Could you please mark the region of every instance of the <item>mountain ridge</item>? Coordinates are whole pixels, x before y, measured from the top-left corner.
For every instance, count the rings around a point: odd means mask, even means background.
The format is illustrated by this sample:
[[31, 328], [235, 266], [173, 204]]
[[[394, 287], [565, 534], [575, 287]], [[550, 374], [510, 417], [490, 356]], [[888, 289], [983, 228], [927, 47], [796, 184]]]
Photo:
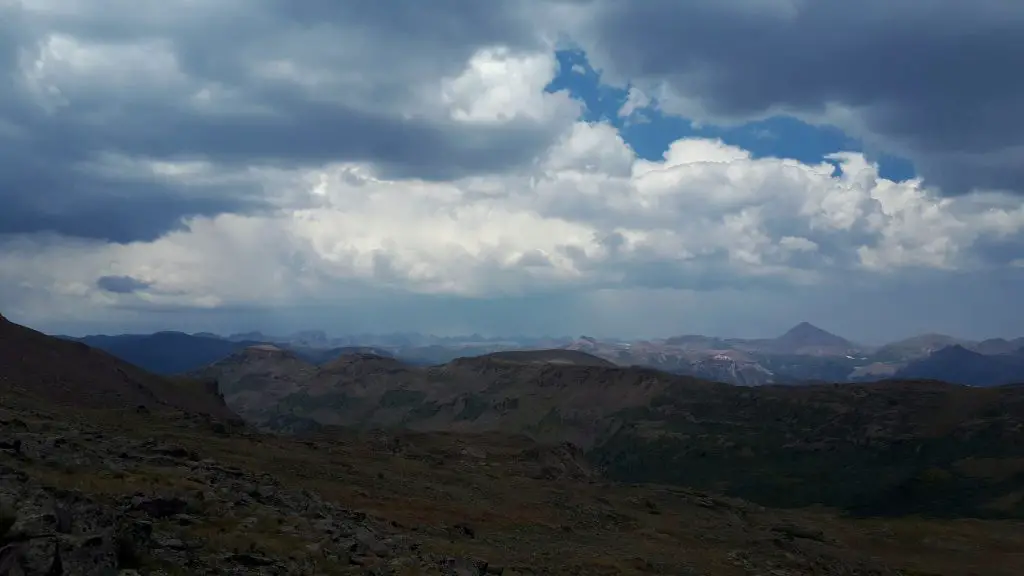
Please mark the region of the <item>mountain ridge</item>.
[[100, 409], [120, 408], [175, 409], [226, 419], [237, 419], [236, 415], [228, 409], [220, 395], [202, 382], [167, 378], [149, 373], [112, 355], [81, 343], [52, 337], [0, 317], [0, 382], [5, 396], [12, 401], [16, 398], [32, 403], [49, 403]]
[[[498, 361], [493, 358], [463, 358], [432, 367], [409, 366], [393, 360], [382, 366], [376, 358], [352, 358], [341, 372], [314, 367], [301, 374], [278, 373], [268, 380], [242, 366], [227, 375], [209, 369], [202, 376], [218, 380], [229, 404], [250, 421], [271, 428], [279, 421], [293, 427], [302, 421], [369, 429], [521, 434], [543, 443], [568, 441], [584, 449], [593, 464], [618, 481], [693, 485], [770, 505], [800, 506], [820, 503], [860, 513], [879, 514], [890, 508], [908, 513], [1006, 515], [1024, 518], [1024, 498], [1015, 497], [1012, 483], [973, 477], [967, 471], [971, 457], [1005, 461], [1007, 473], [1024, 475], [1024, 430], [1006, 425], [1024, 418], [1024, 387], [973, 388], [926, 380], [889, 380], [867, 384], [739, 387], [643, 367]], [[918, 483], [934, 468], [952, 480], [926, 489]], [[233, 384], [243, 380], [258, 402], [238, 403]], [[845, 471], [847, 482], [814, 471], [821, 467]], [[287, 387], [288, 393], [258, 394], [263, 385]]]
[[983, 354], [959, 344], [955, 344], [933, 352], [927, 356], [910, 363], [896, 372], [893, 377], [904, 378], [916, 378], [939, 379], [952, 383], [985, 387], [1024, 383], [1024, 348], [1009, 353], [993, 354]]
[[[320, 332], [297, 333], [295, 341], [284, 337], [268, 337], [263, 341], [242, 340], [235, 342], [225, 338], [169, 332], [152, 335], [90, 336], [77, 339], [153, 372], [166, 375], [197, 370], [248, 345], [267, 343], [289, 350], [315, 365], [327, 363], [346, 353], [365, 353], [395, 357], [407, 364], [421, 366], [439, 365], [461, 357], [481, 356], [497, 352], [517, 352], [560, 349], [577, 350], [619, 365], [642, 365], [669, 372], [746, 386], [773, 384], [799, 385], [814, 382], [859, 382], [891, 377], [906, 366], [950, 344], [961, 344], [969, 349], [987, 354], [1004, 353], [1024, 345], [1024, 338], [969, 341], [938, 334], [925, 334], [877, 347], [861, 346], [805, 322], [774, 338], [750, 339], [712, 337], [692, 334], [651, 340], [601, 339], [585, 336], [572, 340], [537, 340], [485, 339], [475, 336], [469, 341], [448, 336], [433, 343], [428, 336], [400, 335], [392, 342], [386, 336], [370, 337], [363, 344], [351, 337], [333, 339]], [[312, 339], [326, 347], [309, 347]], [[414, 339], [427, 344], [410, 344]]]

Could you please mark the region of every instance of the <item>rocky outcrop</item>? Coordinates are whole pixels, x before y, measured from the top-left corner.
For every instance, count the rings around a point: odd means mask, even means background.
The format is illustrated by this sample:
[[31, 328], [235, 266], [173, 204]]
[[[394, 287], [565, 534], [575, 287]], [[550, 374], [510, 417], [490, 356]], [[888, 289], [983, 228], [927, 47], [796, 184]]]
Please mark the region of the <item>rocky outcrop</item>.
[[[422, 553], [415, 540], [389, 522], [343, 507], [309, 490], [290, 487], [271, 474], [253, 472], [201, 456], [183, 447], [110, 435], [90, 428], [31, 426], [16, 417], [0, 420], [0, 436], [6, 439], [0, 459], [0, 576], [74, 576], [147, 573], [154, 574], [220, 574], [313, 575], [334, 568], [358, 569], [360, 574], [393, 574], [405, 568], [455, 570], [452, 574], [487, 574], [487, 562]], [[139, 489], [131, 494], [123, 489], [137, 481]], [[166, 481], [143, 482], [143, 477]]]

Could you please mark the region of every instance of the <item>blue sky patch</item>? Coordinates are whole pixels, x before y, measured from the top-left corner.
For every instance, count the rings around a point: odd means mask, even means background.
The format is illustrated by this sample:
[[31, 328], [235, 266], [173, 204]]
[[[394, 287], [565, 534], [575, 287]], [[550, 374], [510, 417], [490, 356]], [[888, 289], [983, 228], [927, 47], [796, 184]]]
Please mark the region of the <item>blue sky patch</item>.
[[618, 113], [627, 99], [628, 90], [603, 84], [599, 73], [589, 63], [585, 54], [579, 50], [560, 50], [555, 54], [560, 65], [558, 76], [547, 86], [549, 91], [568, 90], [571, 95], [585, 104], [583, 119], [591, 122], [604, 121], [616, 127], [624, 139], [640, 157], [650, 160], [659, 160], [672, 142], [685, 137], [719, 138], [727, 144], [738, 146], [750, 151], [754, 157], [784, 157], [810, 164], [821, 163], [828, 154], [840, 151], [864, 152], [870, 160], [879, 163], [880, 176], [895, 180], [909, 179], [917, 175], [913, 165], [908, 159], [882, 154], [875, 154], [865, 151], [862, 143], [835, 127], [811, 125], [789, 116], [777, 116], [739, 126], [725, 127], [709, 125], [694, 126], [689, 119], [666, 115], [654, 108], [643, 108], [644, 120], [621, 118]]

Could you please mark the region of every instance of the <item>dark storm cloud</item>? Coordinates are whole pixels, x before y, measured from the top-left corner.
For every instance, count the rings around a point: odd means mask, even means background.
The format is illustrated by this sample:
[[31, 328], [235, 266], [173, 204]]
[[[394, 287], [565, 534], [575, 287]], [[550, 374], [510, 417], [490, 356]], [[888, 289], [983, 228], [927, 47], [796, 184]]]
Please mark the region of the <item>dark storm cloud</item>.
[[371, 161], [378, 163], [392, 175], [414, 176], [432, 179], [449, 178], [474, 172], [496, 170], [526, 161], [548, 140], [548, 134], [531, 128], [503, 127], [499, 128], [444, 126], [426, 121], [412, 121], [281, 96], [273, 104], [280, 112], [274, 116], [241, 116], [214, 118], [182, 115], [167, 122], [153, 123], [150, 118], [166, 116], [167, 110], [156, 107], [136, 110], [126, 115], [125, 122], [101, 134], [87, 134], [88, 127], [81, 125], [79, 134], [92, 146], [115, 151], [163, 158], [198, 157], [224, 164], [245, 164], [312, 165], [334, 160]]
[[148, 282], [143, 281], [130, 276], [102, 276], [95, 281], [97, 287], [108, 292], [120, 294], [128, 294], [140, 291], [145, 290], [152, 285]]
[[[0, 234], [55, 232], [65, 235], [122, 242], [155, 239], [167, 231], [179, 227], [184, 217], [240, 210], [262, 204], [237, 190], [224, 189], [208, 190], [208, 196], [196, 198], [195, 186], [187, 192], [178, 187], [150, 180], [129, 180], [84, 172], [79, 166], [101, 152], [111, 151], [110, 136], [136, 120], [122, 117], [89, 130], [81, 115], [95, 110], [70, 107], [60, 110], [46, 110], [33, 101], [19, 78], [23, 72], [18, 51], [33, 49], [41, 39], [41, 30], [33, 28], [25, 12], [13, 7], [0, 7], [0, 87], [0, 152]], [[168, 130], [168, 125], [155, 125], [152, 118], [145, 118], [157, 130]]]
[[185, 217], [255, 209], [264, 205], [250, 190], [194, 184], [186, 189], [166, 183], [137, 178], [129, 179], [93, 174], [76, 168], [76, 164], [88, 159], [88, 144], [75, 140], [76, 136], [70, 129], [65, 133], [42, 126], [28, 139], [0, 139], [6, 153], [0, 160], [0, 234], [54, 232], [66, 235], [121, 243], [153, 240], [167, 231], [181, 227]]
[[308, 0], [301, 2], [286, 0], [272, 0], [273, 11], [291, 21], [307, 25], [314, 25], [326, 22], [349, 23], [375, 30], [384, 30], [393, 38], [405, 38], [407, 42], [415, 39], [418, 46], [427, 43], [441, 49], [454, 49], [465, 54], [465, 47], [501, 42], [522, 43], [532, 36], [529, 31], [533, 26], [529, 4], [518, 0], [500, 0], [485, 2], [474, 0], [434, 0], [428, 3], [417, 0], [393, 0], [383, 3], [378, 0]]
[[733, 117], [755, 116], [779, 107], [819, 114], [830, 101], [856, 108], [873, 144], [910, 157], [925, 177], [954, 194], [973, 187], [1024, 188], [1024, 76], [1018, 72], [1024, 60], [1024, 3], [1001, 0], [937, 0], [926, 2], [891, 0], [758, 0], [641, 0], [635, 1], [597, 0], [580, 36], [599, 66], [606, 66], [619, 77], [664, 80], [681, 93], [697, 98], [711, 114]]
[[[315, 1], [304, 2], [223, 0], [185, 11], [170, 1], [163, 7], [83, 3], [61, 15], [35, 13], [30, 8], [0, 7], [0, 88], [0, 206], [0, 234], [52, 231], [61, 234], [124, 242], [153, 239], [179, 226], [186, 217], [265, 209], [258, 186], [181, 185], [137, 177], [126, 179], [80, 168], [107, 153], [161, 160], [206, 160], [225, 170], [255, 164], [295, 167], [318, 165], [328, 161], [373, 161], [388, 175], [437, 179], [498, 170], [528, 162], [554, 135], [553, 127], [513, 123], [504, 127], [466, 126], [434, 118], [409, 118], [398, 112], [416, 82], [458, 73], [475, 50], [488, 45], [536, 46], [536, 35], [519, 3], [446, 0], [425, 5], [421, 2]], [[169, 48], [192, 90], [175, 85], [166, 91], [138, 79], [140, 89], [108, 90], [79, 79], [57, 107], [45, 107], [38, 93], [27, 89], [19, 53], [32, 55], [49, 34], [62, 34], [88, 43], [133, 42], [157, 39]], [[353, 104], [330, 86], [317, 93], [260, 78], [252, 72], [256, 64], [277, 58], [366, 81]], [[182, 101], [203, 85], [216, 85], [240, 98], [238, 109], [212, 113], [198, 111]]]

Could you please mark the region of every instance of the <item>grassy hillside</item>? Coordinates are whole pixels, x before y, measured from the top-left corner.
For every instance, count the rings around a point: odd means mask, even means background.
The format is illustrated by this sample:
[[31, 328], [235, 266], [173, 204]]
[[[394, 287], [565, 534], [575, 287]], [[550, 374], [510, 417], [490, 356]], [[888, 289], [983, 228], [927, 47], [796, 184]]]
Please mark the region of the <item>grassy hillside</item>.
[[883, 515], [914, 513], [941, 515], [1004, 516], [1024, 518], [1024, 430], [1024, 387], [977, 389], [929, 382], [893, 381], [861, 385], [774, 386], [745, 389], [646, 369], [511, 361], [491, 356], [458, 360], [435, 368], [411, 368], [391, 359], [354, 358], [333, 367], [276, 374], [265, 386], [287, 386], [290, 394], [261, 394], [259, 374], [246, 372], [245, 363], [235, 366], [220, 387], [230, 391], [241, 378], [252, 388], [244, 406], [228, 393], [227, 401], [249, 419], [279, 427], [302, 427], [301, 421], [368, 428], [518, 433], [546, 442], [570, 441], [586, 450], [591, 461], [615, 479], [633, 482], [663, 482], [719, 491], [775, 506], [827, 505], [862, 514]]

